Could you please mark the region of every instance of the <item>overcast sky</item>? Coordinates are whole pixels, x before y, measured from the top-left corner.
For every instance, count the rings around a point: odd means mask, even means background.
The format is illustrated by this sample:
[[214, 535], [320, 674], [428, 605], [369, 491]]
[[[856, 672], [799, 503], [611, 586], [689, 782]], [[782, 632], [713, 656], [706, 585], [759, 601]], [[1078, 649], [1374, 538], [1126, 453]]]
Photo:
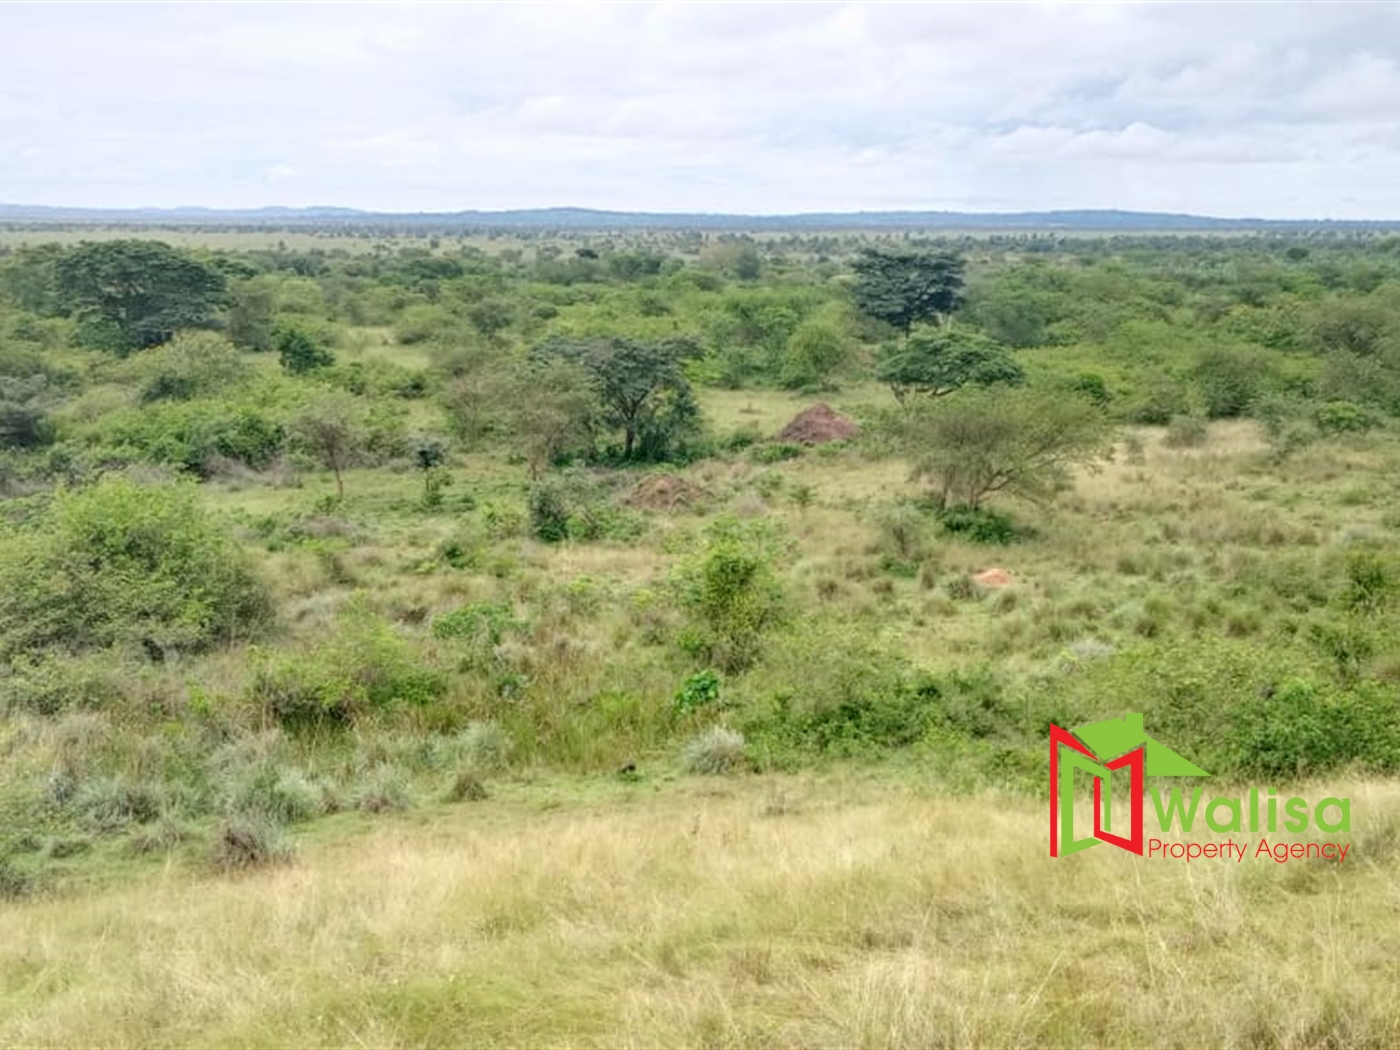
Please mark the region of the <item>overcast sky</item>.
[[1400, 218], [1400, 4], [729, 5], [702, 4], [319, 5], [0, 5], [0, 202], [90, 206], [346, 206], [389, 211], [487, 209], [565, 205], [633, 210], [781, 213], [815, 210], [1120, 208], [1271, 217]]

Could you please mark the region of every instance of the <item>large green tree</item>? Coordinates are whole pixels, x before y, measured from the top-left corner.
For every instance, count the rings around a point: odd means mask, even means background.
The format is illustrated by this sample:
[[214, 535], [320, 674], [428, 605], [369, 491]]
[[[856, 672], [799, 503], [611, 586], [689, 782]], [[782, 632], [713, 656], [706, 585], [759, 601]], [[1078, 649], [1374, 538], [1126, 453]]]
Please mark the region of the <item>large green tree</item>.
[[883, 248], [865, 248], [851, 264], [856, 276], [852, 291], [853, 302], [866, 315], [885, 322], [907, 335], [916, 323], [941, 322], [961, 305], [965, 260], [954, 252]]
[[646, 341], [619, 337], [611, 338], [553, 338], [537, 348], [536, 357], [543, 359], [556, 357], [577, 363], [588, 373], [603, 409], [604, 424], [623, 433], [622, 460], [665, 460], [677, 452], [699, 427], [700, 410], [682, 367], [686, 360], [699, 356], [700, 348], [693, 340], [681, 338]]
[[133, 239], [83, 243], [62, 256], [55, 265], [56, 296], [62, 307], [85, 323], [85, 336], [92, 341], [123, 355], [167, 342], [178, 329], [211, 327], [226, 291], [223, 275], [163, 242]]
[[914, 393], [940, 397], [966, 385], [1021, 384], [1024, 378], [1023, 370], [1003, 347], [980, 333], [959, 327], [918, 330], [904, 342], [890, 347], [879, 367], [879, 378], [889, 386], [902, 405]]
[[1114, 430], [1105, 414], [1088, 399], [1060, 392], [1028, 389], [1004, 390], [966, 389], [949, 398], [923, 404], [903, 416], [898, 427], [913, 466], [914, 478], [927, 480], [939, 505], [978, 508], [989, 496], [1002, 493], [1033, 501], [1045, 500], [1069, 486], [1074, 467], [1094, 465], [1111, 452]]

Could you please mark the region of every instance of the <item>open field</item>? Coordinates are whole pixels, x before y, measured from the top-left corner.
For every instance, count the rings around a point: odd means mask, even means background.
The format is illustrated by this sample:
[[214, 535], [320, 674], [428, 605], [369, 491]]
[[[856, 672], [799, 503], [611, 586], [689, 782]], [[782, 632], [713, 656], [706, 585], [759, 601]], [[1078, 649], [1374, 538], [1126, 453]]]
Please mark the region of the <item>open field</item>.
[[[1400, 251], [1375, 238], [1062, 239], [871, 250], [855, 237], [700, 238], [680, 233], [591, 242], [462, 244], [201, 244], [197, 253], [147, 240], [0, 250], [0, 847], [0, 1045], [1098, 1046], [1340, 1047], [1394, 1045], [1400, 809], [1400, 512]], [[1211, 773], [1212, 796], [1259, 786], [1352, 799], [1347, 860], [1186, 864], [1106, 849], [1050, 860], [1045, 816], [1048, 732], [1137, 713], [1153, 739]], [[888, 265], [948, 281], [941, 309], [912, 319], [869, 289]], [[113, 305], [131, 271], [173, 281]]]
[[1045, 855], [1043, 804], [997, 793], [951, 799], [928, 791], [917, 768], [642, 784], [501, 781], [488, 801], [422, 809], [409, 816], [327, 825], [305, 839], [291, 864], [235, 878], [211, 878], [178, 862], [76, 898], [7, 906], [0, 913], [0, 1043], [31, 1046], [801, 1046], [820, 1047], [1117, 1045], [1253, 1047], [1386, 1046], [1400, 1040], [1400, 925], [1393, 873], [1400, 841], [1400, 788], [1366, 781], [1317, 786], [1352, 798], [1359, 821], [1348, 861], [1144, 861], [1110, 849], [1053, 861]]

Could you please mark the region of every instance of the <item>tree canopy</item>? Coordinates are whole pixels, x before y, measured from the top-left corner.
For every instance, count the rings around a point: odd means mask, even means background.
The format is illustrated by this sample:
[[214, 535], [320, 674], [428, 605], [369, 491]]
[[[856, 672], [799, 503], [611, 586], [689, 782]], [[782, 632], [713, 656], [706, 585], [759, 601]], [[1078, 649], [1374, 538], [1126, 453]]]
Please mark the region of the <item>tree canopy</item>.
[[1025, 378], [1022, 368], [1003, 347], [982, 334], [967, 329], [948, 327], [919, 330], [903, 343], [890, 348], [879, 368], [879, 378], [888, 385], [902, 404], [913, 393], [941, 396], [966, 385], [1021, 384]]
[[892, 325], [907, 336], [915, 323], [940, 322], [957, 309], [962, 301], [964, 259], [955, 253], [942, 251], [865, 248], [851, 264], [857, 278], [852, 289], [853, 302], [864, 314]]
[[210, 327], [226, 290], [223, 275], [162, 242], [131, 239], [81, 244], [58, 259], [54, 269], [57, 298], [63, 309], [86, 323], [88, 341], [113, 350], [122, 355], [166, 342], [181, 328]]
[[983, 388], [966, 390], [905, 415], [899, 426], [908, 453], [914, 464], [913, 475], [931, 482], [934, 496], [940, 506], [978, 508], [990, 496], [1000, 492], [1034, 501], [1044, 500], [1068, 486], [1073, 466], [1092, 465], [1111, 451], [1114, 431], [1106, 415], [1086, 398], [1046, 390], [1024, 389], [1000, 392]]
[[646, 341], [623, 338], [557, 338], [546, 341], [535, 351], [538, 358], [558, 357], [580, 364], [590, 376], [603, 409], [604, 424], [623, 433], [622, 460], [661, 460], [668, 458], [699, 425], [699, 408], [682, 367], [686, 360], [699, 355], [699, 347], [692, 339], [680, 338]]

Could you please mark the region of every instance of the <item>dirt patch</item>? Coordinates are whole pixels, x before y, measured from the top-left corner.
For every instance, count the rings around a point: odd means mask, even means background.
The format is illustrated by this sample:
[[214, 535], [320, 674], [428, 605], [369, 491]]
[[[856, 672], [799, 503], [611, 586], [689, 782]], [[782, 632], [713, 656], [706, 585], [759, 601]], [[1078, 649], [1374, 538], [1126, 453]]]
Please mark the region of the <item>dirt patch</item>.
[[825, 403], [819, 403], [797, 415], [776, 437], [777, 441], [812, 445], [850, 439], [859, 434], [859, 427], [850, 419], [837, 412]]
[[1010, 574], [1007, 570], [993, 567], [972, 575], [973, 581], [980, 585], [988, 587], [997, 587], [1008, 586], [1013, 582]]
[[707, 495], [704, 490], [674, 475], [668, 474], [656, 474], [645, 478], [636, 485], [625, 500], [629, 505], [639, 509], [657, 511], [693, 510], [705, 500]]

